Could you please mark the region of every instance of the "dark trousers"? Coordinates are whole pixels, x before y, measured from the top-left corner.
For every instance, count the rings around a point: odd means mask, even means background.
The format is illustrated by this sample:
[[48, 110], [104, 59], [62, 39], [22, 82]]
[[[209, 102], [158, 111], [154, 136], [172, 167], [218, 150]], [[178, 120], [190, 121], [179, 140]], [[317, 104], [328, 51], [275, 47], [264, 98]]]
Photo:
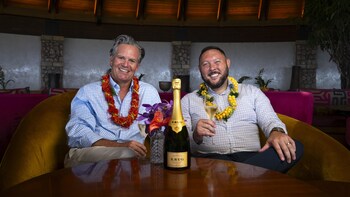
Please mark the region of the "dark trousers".
[[258, 152], [240, 152], [229, 154], [218, 154], [214, 153], [206, 154], [192, 154], [193, 157], [197, 157], [217, 159], [227, 160], [244, 163], [253, 165], [280, 172], [285, 173], [291, 168], [299, 161], [303, 154], [303, 144], [296, 140], [294, 140], [296, 145], [296, 160], [292, 160], [291, 164], [286, 162], [288, 161], [281, 161], [277, 153], [273, 147], [271, 147], [265, 151], [260, 153]]

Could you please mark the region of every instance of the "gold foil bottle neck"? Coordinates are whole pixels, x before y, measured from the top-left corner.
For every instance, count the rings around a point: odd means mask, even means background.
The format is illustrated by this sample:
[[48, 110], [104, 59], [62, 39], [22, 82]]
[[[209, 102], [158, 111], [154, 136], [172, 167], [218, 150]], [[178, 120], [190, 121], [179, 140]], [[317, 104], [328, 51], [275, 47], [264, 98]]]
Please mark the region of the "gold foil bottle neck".
[[180, 90], [181, 88], [181, 79], [177, 78], [175, 78], [174, 80], [173, 78], [172, 85], [172, 89], [175, 90], [175, 89]]
[[173, 130], [173, 131], [177, 133], [181, 131], [182, 127], [185, 126], [184, 118], [183, 118], [182, 114], [180, 98], [181, 83], [181, 79], [177, 78], [176, 78], [172, 80], [173, 96], [173, 108], [171, 121], [169, 122], [169, 126], [171, 126]]

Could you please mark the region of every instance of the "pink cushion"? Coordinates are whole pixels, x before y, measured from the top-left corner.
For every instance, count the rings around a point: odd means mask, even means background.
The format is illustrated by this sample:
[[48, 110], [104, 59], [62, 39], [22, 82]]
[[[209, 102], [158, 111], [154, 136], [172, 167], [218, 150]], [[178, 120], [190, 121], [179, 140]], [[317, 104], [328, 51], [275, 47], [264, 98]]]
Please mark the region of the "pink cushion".
[[275, 111], [275, 112], [286, 115], [307, 123], [312, 125], [313, 115], [313, 109], [314, 103], [312, 94], [308, 92], [302, 92], [282, 91], [268, 91], [263, 93], [265, 93], [265, 94], [269, 99]]
[[0, 119], [0, 161], [3, 154], [11, 138], [13, 133], [24, 116], [36, 105], [44, 99], [48, 98], [48, 94], [0, 94], [0, 110], [1, 108]]

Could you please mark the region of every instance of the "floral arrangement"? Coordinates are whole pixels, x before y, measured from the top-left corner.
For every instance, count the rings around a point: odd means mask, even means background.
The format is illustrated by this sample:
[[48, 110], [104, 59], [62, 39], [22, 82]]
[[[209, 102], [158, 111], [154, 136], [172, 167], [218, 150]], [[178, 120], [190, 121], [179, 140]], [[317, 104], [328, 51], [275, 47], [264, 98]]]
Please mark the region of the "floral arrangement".
[[171, 118], [173, 102], [172, 100], [169, 102], [165, 100], [164, 101], [160, 103], [155, 103], [154, 105], [146, 104], [141, 105], [146, 108], [146, 111], [137, 118], [137, 121], [140, 121], [145, 120], [146, 128], [146, 133], [150, 136], [152, 136], [155, 130], [167, 125], [169, 122]]

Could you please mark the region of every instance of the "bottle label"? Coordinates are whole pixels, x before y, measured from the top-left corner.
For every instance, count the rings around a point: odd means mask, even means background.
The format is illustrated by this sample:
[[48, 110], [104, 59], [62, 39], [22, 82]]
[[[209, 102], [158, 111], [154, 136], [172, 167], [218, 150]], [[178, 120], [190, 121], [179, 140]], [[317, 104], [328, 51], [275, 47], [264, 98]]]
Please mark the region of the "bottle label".
[[178, 133], [182, 130], [183, 126], [186, 126], [185, 122], [182, 120], [172, 120], [169, 122], [169, 126], [171, 126], [172, 130], [176, 133]]
[[186, 167], [188, 166], [188, 162], [187, 160], [188, 156], [188, 152], [167, 152], [167, 161], [168, 167], [175, 168], [181, 168]]

